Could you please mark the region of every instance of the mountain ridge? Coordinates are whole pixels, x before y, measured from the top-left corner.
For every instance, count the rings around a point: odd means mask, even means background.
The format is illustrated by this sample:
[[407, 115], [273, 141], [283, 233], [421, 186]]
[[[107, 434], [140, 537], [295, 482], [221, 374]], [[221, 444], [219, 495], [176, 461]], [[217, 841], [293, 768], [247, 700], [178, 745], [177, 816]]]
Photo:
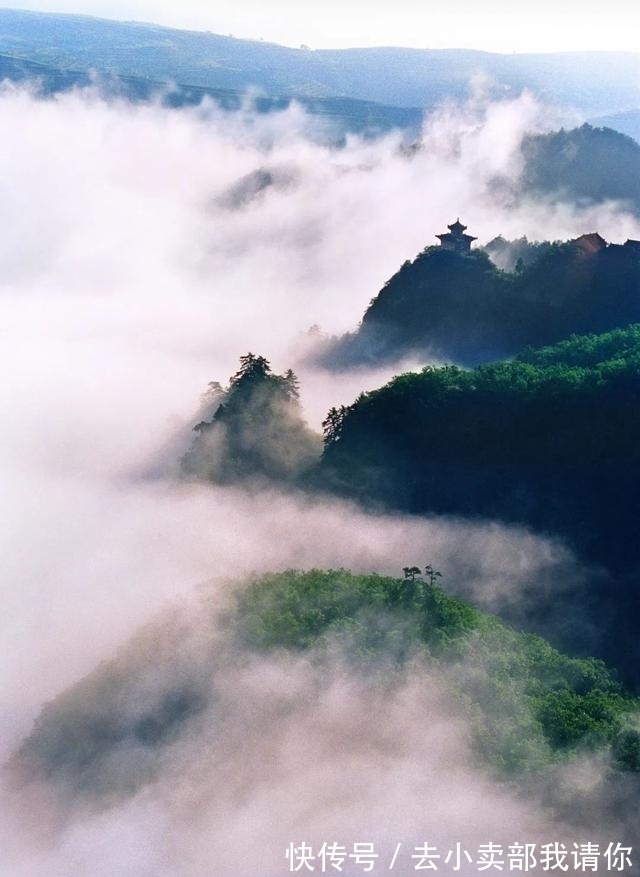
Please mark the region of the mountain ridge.
[[487, 74], [497, 85], [496, 94], [518, 94], [527, 87], [551, 103], [574, 107], [589, 114], [628, 110], [640, 106], [640, 54], [609, 52], [505, 55], [468, 49], [426, 49], [391, 47], [340, 49], [306, 49], [200, 31], [175, 29], [147, 22], [126, 22], [69, 14], [46, 13], [0, 9], [0, 51], [65, 67], [79, 64], [105, 72], [162, 79], [166, 77], [186, 85], [244, 89], [254, 85], [272, 96], [347, 97], [402, 107], [430, 107], [446, 97], [462, 99], [470, 95], [470, 81], [476, 73]]

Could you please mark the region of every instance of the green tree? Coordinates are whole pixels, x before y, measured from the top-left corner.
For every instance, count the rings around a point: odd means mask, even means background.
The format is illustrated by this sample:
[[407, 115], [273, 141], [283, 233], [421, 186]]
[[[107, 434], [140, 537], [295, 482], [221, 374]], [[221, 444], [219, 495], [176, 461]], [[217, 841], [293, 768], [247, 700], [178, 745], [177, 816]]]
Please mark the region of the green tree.
[[434, 569], [431, 565], [426, 565], [424, 574], [427, 579], [428, 583], [433, 587], [436, 583], [436, 579], [442, 577], [442, 574], [438, 571]]
[[240, 358], [240, 368], [231, 378], [226, 391], [216, 382], [211, 382], [206, 396], [221, 400], [220, 404], [209, 412], [210, 419], [204, 419], [195, 426], [196, 437], [181, 462], [185, 474], [222, 483], [260, 478], [289, 481], [298, 477], [316, 462], [321, 450], [320, 437], [311, 431], [303, 420], [299, 403], [299, 384], [291, 368], [283, 375], [273, 374], [268, 359], [250, 352]]
[[250, 352], [245, 355], [240, 357], [240, 368], [232, 377], [230, 381], [230, 386], [232, 387], [244, 381], [262, 380], [271, 374], [271, 367], [269, 362], [264, 356], [257, 356]]
[[347, 412], [347, 408], [342, 404], [339, 408], [333, 407], [330, 409], [325, 419], [322, 423], [324, 443], [326, 447], [339, 441]]
[[403, 567], [403, 571], [405, 580], [411, 581], [415, 581], [415, 578], [421, 574], [421, 569], [415, 565], [411, 567]]

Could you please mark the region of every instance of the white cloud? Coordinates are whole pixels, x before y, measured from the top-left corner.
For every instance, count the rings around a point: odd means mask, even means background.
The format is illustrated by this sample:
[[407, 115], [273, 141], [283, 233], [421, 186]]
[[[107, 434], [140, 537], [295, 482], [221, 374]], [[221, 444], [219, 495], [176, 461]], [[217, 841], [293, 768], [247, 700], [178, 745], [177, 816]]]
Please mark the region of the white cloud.
[[[274, 117], [228, 116], [211, 108], [181, 112], [100, 102], [88, 92], [42, 102], [9, 87], [0, 95], [0, 123], [3, 133], [0, 191], [5, 216], [0, 245], [0, 328], [6, 375], [0, 387], [0, 477], [3, 482], [3, 563], [1, 635], [5, 647], [0, 715], [0, 745], [4, 756], [28, 730], [42, 703], [102, 660], [168, 601], [186, 599], [197, 583], [215, 576], [288, 566], [332, 565], [393, 572], [408, 561], [454, 568], [460, 586], [500, 604], [537, 574], [566, 573], [567, 556], [558, 547], [506, 529], [369, 514], [345, 504], [189, 486], [142, 475], [195, 409], [198, 395], [212, 379], [225, 380], [247, 349], [270, 357], [279, 371], [289, 366], [296, 337], [313, 322], [335, 333], [354, 327], [369, 299], [406, 258], [412, 258], [458, 212], [484, 241], [496, 234], [565, 237], [595, 229], [616, 238], [637, 227], [613, 205], [580, 212], [566, 205], [495, 203], [486, 184], [493, 172], [517, 173], [517, 146], [523, 131], [547, 125], [544, 112], [528, 98], [499, 105], [448, 109], [425, 132], [425, 149], [410, 162], [399, 154], [397, 137], [364, 144], [353, 138], [342, 151], [310, 143], [303, 135], [310, 122], [296, 108]], [[17, 864], [9, 877], [79, 873], [165, 877], [203, 873], [214, 852], [227, 865], [213, 817], [232, 800], [224, 795], [188, 830], [180, 807], [191, 813], [210, 786], [174, 790], [169, 780], [158, 799], [141, 797], [114, 814], [89, 816], [26, 864]], [[413, 773], [413, 764], [434, 750], [433, 787], [449, 816], [456, 801], [478, 811], [477, 833], [487, 827], [481, 810], [485, 780], [475, 777], [472, 791], [461, 791], [458, 773], [448, 774], [450, 744], [440, 722], [422, 736], [430, 702], [413, 705], [411, 689], [404, 690], [378, 733], [407, 735], [406, 745], [381, 779], [381, 797], [365, 785], [372, 762], [344, 759], [347, 782], [361, 785], [378, 823], [388, 818], [398, 832], [409, 816], [435, 805], [435, 798]], [[317, 728], [324, 704], [345, 730], [340, 746], [358, 738], [348, 710], [367, 714], [367, 695], [336, 680], [310, 712], [287, 725], [279, 756], [293, 777], [308, 770], [310, 784], [329, 757]], [[348, 376], [345, 383], [321, 384], [318, 374], [303, 374], [304, 401], [316, 427], [326, 407], [381, 379], [379, 374]], [[228, 209], [220, 200], [240, 178], [266, 166], [290, 173], [290, 183], [268, 189], [240, 210]], [[265, 839], [272, 827], [269, 800], [264, 787], [251, 792], [239, 814], [226, 814], [222, 825], [237, 845], [249, 824]], [[282, 845], [286, 825], [320, 835], [330, 822], [297, 820], [293, 780], [283, 785], [280, 825], [270, 837]], [[516, 805], [499, 789], [495, 814], [509, 814]], [[252, 735], [246, 740], [251, 759], [260, 759], [260, 740]], [[361, 831], [367, 823], [346, 805], [350, 826]], [[329, 799], [339, 794], [344, 777], [334, 774]], [[391, 776], [397, 768], [412, 794]]]

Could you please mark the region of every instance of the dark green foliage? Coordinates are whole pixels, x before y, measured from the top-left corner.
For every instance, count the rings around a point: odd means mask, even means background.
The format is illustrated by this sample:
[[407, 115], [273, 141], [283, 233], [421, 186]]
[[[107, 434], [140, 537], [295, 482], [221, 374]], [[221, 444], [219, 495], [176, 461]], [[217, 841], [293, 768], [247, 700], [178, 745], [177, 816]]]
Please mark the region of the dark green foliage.
[[504, 352], [506, 344], [502, 325], [504, 309], [510, 286], [509, 276], [498, 270], [484, 252], [477, 250], [465, 256], [436, 247], [428, 247], [412, 262], [405, 262], [398, 272], [388, 281], [366, 311], [358, 334], [346, 336], [323, 355], [323, 362], [329, 366], [397, 358], [404, 353], [427, 350], [433, 355], [446, 355], [461, 359], [497, 356]]
[[403, 567], [403, 572], [405, 580], [415, 581], [416, 575], [420, 576], [421, 572], [419, 567], [414, 566], [412, 567]]
[[327, 444], [318, 478], [320, 483], [346, 494], [416, 513], [433, 512], [498, 519], [532, 526], [541, 532], [561, 535], [588, 560], [607, 568], [612, 574], [593, 586], [591, 613], [603, 633], [601, 653], [639, 684], [637, 621], [640, 611], [640, 583], [635, 572], [640, 566], [640, 545], [635, 531], [640, 514], [640, 327], [636, 325], [599, 336], [576, 337], [553, 347], [527, 351], [512, 362], [499, 362], [467, 371], [457, 367], [427, 367], [419, 374], [403, 374], [381, 389], [363, 395], [344, 414], [339, 440]]
[[618, 727], [618, 714], [617, 703], [611, 696], [598, 691], [580, 695], [566, 689], [549, 694], [541, 700], [537, 713], [546, 737], [554, 748], [564, 748], [573, 747], [582, 741], [587, 741], [590, 745], [596, 746], [612, 740]]
[[620, 732], [615, 740], [614, 752], [619, 766], [624, 770], [637, 773], [640, 772], [640, 731], [637, 729], [627, 729]]
[[344, 419], [347, 409], [343, 404], [339, 408], [333, 407], [330, 409], [325, 419], [322, 423], [323, 433], [323, 439], [325, 446], [339, 440]]
[[599, 335], [578, 336], [574, 335], [570, 338], [553, 346], [537, 349], [529, 349], [516, 356], [517, 361], [546, 368], [558, 365], [563, 367], [596, 368], [609, 370], [613, 368], [624, 368], [626, 363], [632, 365], [640, 358], [640, 325], [631, 325], [622, 329]]
[[[324, 469], [348, 476], [350, 471], [360, 472], [365, 465], [372, 475], [369, 483], [357, 482], [358, 474], [349, 480], [355, 492], [376, 492], [376, 476], [390, 470], [398, 477], [394, 499], [417, 511], [434, 507], [448, 511], [500, 511], [502, 516], [530, 523], [535, 511], [536, 496], [522, 509], [514, 502], [510, 509], [509, 478], [543, 477], [538, 491], [551, 487], [544, 471], [551, 472], [553, 479], [604, 468], [612, 474], [624, 467], [626, 481], [633, 479], [640, 452], [640, 327], [636, 325], [599, 336], [586, 336], [536, 351], [529, 350], [511, 362], [498, 362], [468, 371], [455, 366], [427, 367], [419, 373], [403, 374], [381, 389], [364, 394], [343, 413], [339, 441], [329, 441], [324, 456]], [[450, 470], [442, 479], [443, 495], [439, 493], [437, 469], [451, 464], [464, 472], [463, 488], [468, 497], [468, 508], [462, 508]], [[552, 528], [555, 522], [545, 501], [536, 523]], [[499, 495], [491, 491], [491, 469], [502, 472], [503, 484]], [[558, 500], [571, 501], [571, 496], [559, 490]], [[478, 483], [473, 474], [485, 473], [484, 484]], [[409, 477], [414, 486], [407, 492]]]
[[624, 695], [620, 686], [600, 660], [568, 658], [539, 637], [521, 633], [447, 595], [441, 588], [416, 578], [397, 579], [375, 575], [355, 575], [345, 570], [288, 571], [259, 577], [238, 598], [236, 622], [243, 644], [257, 650], [331, 648], [340, 643], [358, 662], [390, 657], [401, 664], [418, 655], [437, 669], [473, 716], [478, 749], [499, 769], [508, 772], [542, 766], [553, 752], [614, 746], [614, 757], [626, 770], [638, 770], [638, 736], [629, 723], [638, 720], [640, 704]]
[[223, 483], [253, 479], [295, 480], [318, 458], [321, 446], [320, 439], [306, 425], [302, 418], [299, 402], [298, 380], [290, 369], [283, 375], [273, 375], [269, 362], [263, 357], [249, 353], [240, 359], [240, 369], [232, 376], [226, 391], [216, 382], [212, 382], [202, 401], [204, 406], [210, 405], [211, 418], [197, 424], [193, 429], [197, 434], [190, 449], [182, 460], [183, 472], [187, 475]]
[[352, 637], [359, 631], [369, 634], [372, 619], [388, 613], [397, 614], [398, 630], [394, 633], [393, 627], [377, 629], [378, 650], [401, 634], [405, 644], [419, 641], [439, 651], [447, 641], [476, 626], [479, 614], [462, 601], [446, 596], [442, 590], [415, 577], [402, 580], [373, 575], [355, 575], [345, 570], [331, 571], [313, 570], [303, 574], [290, 571], [264, 576], [254, 582], [239, 598], [239, 624], [244, 640], [255, 647], [264, 648], [282, 647], [299, 649], [311, 646], [321, 637], [347, 630]]
[[[417, 574], [409, 579], [318, 569], [303, 572], [292, 570], [250, 578], [235, 594], [235, 601], [222, 618], [206, 611], [206, 594], [198, 618], [174, 615], [137, 633], [117, 659], [104, 663], [44, 707], [33, 728], [8, 766], [16, 782], [46, 779], [50, 787], [72, 797], [90, 797], [103, 805], [132, 794], [155, 776], [172, 744], [206, 728], [207, 752], [214, 751], [217, 733], [229, 734], [223, 702], [230, 693], [226, 673], [271, 653], [287, 668], [289, 657], [302, 658], [316, 669], [316, 680], [330, 679], [333, 672], [359, 674], [383, 691], [409, 679], [419, 685], [441, 684], [453, 709], [470, 725], [480, 762], [513, 779], [585, 750], [611, 751], [613, 768], [636, 772], [640, 769], [640, 703], [627, 696], [603, 664], [597, 660], [568, 658], [540, 637], [522, 634], [455, 598]], [[245, 733], [236, 715], [230, 718], [233, 735]], [[259, 713], [249, 711], [248, 721], [259, 722]], [[222, 692], [216, 691], [220, 673]]]
[[325, 366], [342, 367], [363, 361], [391, 360], [412, 352], [472, 364], [512, 355], [527, 345], [539, 346], [559, 341], [573, 333], [602, 332], [640, 320], [640, 252], [632, 247], [612, 246], [588, 253], [576, 242], [531, 245], [524, 239], [513, 242], [494, 240], [489, 248], [512, 273], [500, 271], [481, 249], [464, 256], [435, 246], [427, 248], [412, 262], [406, 262], [385, 285], [364, 314], [360, 330], [333, 343], [320, 354]]

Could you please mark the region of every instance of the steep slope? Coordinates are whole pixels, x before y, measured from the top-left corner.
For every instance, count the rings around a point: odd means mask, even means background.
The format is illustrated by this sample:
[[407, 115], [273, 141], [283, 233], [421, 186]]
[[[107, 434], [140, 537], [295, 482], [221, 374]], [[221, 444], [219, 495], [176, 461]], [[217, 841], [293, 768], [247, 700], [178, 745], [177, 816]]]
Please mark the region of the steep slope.
[[295, 481], [318, 460], [321, 448], [320, 437], [312, 432], [303, 419], [298, 397], [297, 379], [290, 369], [285, 375], [273, 375], [269, 362], [263, 357], [250, 353], [240, 358], [240, 369], [231, 379], [226, 389], [216, 382], [210, 384], [200, 412], [202, 419], [193, 427], [196, 436], [182, 460], [182, 471], [187, 476], [223, 483], [273, 480], [279, 482]]
[[330, 343], [320, 353], [320, 362], [333, 369], [361, 363], [398, 359], [409, 353], [472, 364], [512, 355], [524, 346], [556, 343], [572, 333], [602, 332], [640, 320], [640, 245], [606, 246], [604, 241], [588, 236], [569, 242], [532, 246], [524, 242], [492, 242], [490, 249], [511, 266], [510, 250], [524, 255], [515, 272], [504, 273], [478, 248], [467, 255], [429, 246], [412, 261], [405, 263], [372, 300], [357, 332]]
[[361, 396], [352, 406], [334, 413], [319, 476], [320, 483], [351, 496], [420, 514], [430, 512], [499, 519], [528, 525], [539, 531], [563, 536], [584, 559], [610, 570], [610, 575], [594, 584], [592, 618], [603, 628], [602, 654], [640, 684], [637, 620], [640, 616], [640, 549], [635, 535], [640, 505], [640, 329], [637, 325], [600, 336], [576, 338], [547, 349], [525, 353], [512, 362], [494, 363], [467, 372], [455, 367], [425, 369], [419, 374], [403, 374], [381, 389]]
[[[542, 773], [582, 752], [598, 752], [611, 760], [611, 782], [619, 781], [621, 772], [640, 772], [639, 703], [627, 695], [601, 662], [565, 657], [538, 637], [523, 634], [449, 596], [433, 582], [438, 574], [428, 566], [424, 578], [414, 568], [402, 579], [338, 571], [289, 571], [257, 577], [236, 585], [236, 596], [223, 621], [224, 635], [219, 634], [220, 617], [211, 612], [206, 594], [198, 611], [169, 617], [139, 632], [115, 660], [103, 665], [46, 706], [11, 764], [14, 779], [21, 784], [46, 780], [56, 792], [73, 800], [88, 797], [106, 806], [128, 796], [160, 774], [172, 751], [190, 739], [213, 762], [225, 751], [230, 733], [240, 740], [273, 709], [282, 714], [305, 708], [310, 696], [319, 696], [333, 669], [367, 680], [384, 693], [410, 677], [418, 685], [435, 681], [445, 689], [459, 718], [469, 725], [479, 769], [519, 782], [534, 772]], [[259, 661], [276, 660], [285, 681], [302, 656], [313, 671], [313, 686], [297, 704], [295, 686], [286, 695], [267, 674], [265, 692], [255, 692], [253, 709], [240, 721], [233, 702], [246, 696], [238, 669], [253, 658]]]

